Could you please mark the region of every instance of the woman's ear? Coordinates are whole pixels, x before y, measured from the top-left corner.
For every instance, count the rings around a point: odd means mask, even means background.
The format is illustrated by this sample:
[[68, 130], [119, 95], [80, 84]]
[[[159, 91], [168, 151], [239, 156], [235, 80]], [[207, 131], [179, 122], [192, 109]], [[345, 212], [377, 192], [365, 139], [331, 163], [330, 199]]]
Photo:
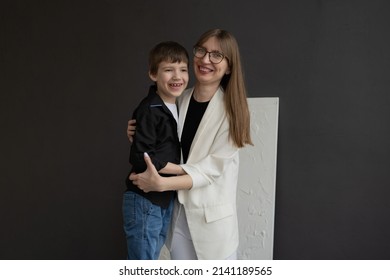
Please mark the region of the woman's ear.
[[225, 75], [227, 75], [231, 74], [230, 66], [225, 73]]

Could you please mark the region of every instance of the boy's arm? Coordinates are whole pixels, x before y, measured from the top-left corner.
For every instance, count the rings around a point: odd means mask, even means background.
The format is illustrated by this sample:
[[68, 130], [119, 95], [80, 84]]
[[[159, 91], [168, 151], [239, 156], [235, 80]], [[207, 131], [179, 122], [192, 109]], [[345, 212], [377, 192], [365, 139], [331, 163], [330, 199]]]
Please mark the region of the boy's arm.
[[150, 156], [154, 165], [155, 165], [157, 170], [159, 170], [165, 167], [166, 163], [159, 160], [155, 157], [156, 145], [157, 138], [156, 127], [158, 124], [156, 119], [154, 115], [150, 110], [150, 108], [145, 108], [141, 109], [137, 109], [134, 113], [133, 118], [137, 120], [137, 133], [133, 140], [131, 147], [130, 158], [130, 162], [136, 172], [141, 172], [146, 169], [146, 165], [144, 159], [144, 153], [147, 152]]

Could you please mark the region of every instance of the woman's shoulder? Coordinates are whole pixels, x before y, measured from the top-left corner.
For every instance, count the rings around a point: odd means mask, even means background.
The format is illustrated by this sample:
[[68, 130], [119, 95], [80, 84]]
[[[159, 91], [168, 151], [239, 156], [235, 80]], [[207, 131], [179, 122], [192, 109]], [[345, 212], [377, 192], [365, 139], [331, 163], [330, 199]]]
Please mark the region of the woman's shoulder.
[[181, 95], [177, 98], [177, 101], [180, 103], [185, 99], [191, 98], [189, 97], [191, 96], [194, 89], [192, 86], [191, 88], [189, 88], [185, 89]]
[[181, 96], [189, 95], [192, 94], [192, 93], [194, 89], [194, 87], [190, 87], [190, 88], [185, 89], [182, 94]]

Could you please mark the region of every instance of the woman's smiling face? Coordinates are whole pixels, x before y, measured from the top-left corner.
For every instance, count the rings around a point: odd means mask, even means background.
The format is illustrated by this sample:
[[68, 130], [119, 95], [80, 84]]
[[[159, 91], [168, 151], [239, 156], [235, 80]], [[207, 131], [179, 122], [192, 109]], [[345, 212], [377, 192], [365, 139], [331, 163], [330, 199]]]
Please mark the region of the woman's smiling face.
[[[219, 85], [221, 81], [225, 74], [229, 74], [230, 71], [228, 63], [227, 58], [224, 58], [220, 63], [216, 64], [211, 63], [207, 52], [203, 58], [194, 57], [194, 73], [198, 82], [202, 84], [215, 84]], [[221, 49], [220, 44], [216, 37], [211, 37], [203, 43], [200, 47], [204, 48], [209, 52], [213, 51], [223, 53]]]

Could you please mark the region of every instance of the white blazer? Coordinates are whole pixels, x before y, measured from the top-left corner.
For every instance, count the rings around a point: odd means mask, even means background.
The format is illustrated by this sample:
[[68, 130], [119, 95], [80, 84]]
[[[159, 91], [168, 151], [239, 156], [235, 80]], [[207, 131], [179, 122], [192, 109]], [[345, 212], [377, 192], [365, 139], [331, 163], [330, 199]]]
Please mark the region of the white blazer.
[[[191, 190], [178, 190], [178, 200], [184, 207], [189, 228], [198, 259], [225, 259], [234, 253], [237, 249], [239, 241], [236, 202], [236, 198], [239, 163], [239, 150], [229, 138], [229, 125], [223, 101], [223, 89], [219, 88], [210, 101], [198, 128], [190, 149], [187, 163], [180, 166], [190, 175], [193, 181]], [[179, 99], [179, 139], [181, 136], [188, 107], [194, 88], [185, 91]], [[172, 225], [173, 229], [178, 214], [177, 207], [173, 213]]]

